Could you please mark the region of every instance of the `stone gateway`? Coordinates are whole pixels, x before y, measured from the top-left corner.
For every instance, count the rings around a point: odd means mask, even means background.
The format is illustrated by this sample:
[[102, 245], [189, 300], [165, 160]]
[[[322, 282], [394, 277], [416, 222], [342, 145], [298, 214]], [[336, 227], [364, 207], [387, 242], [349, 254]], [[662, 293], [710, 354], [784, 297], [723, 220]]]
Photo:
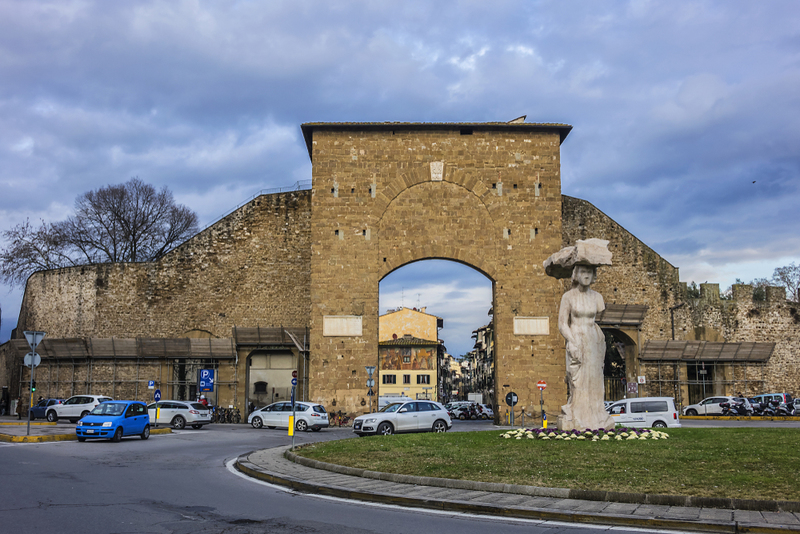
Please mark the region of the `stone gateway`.
[[[207, 397], [215, 404], [238, 407], [243, 413], [250, 402], [260, 405], [288, 398], [292, 371], [298, 370], [298, 396], [350, 414], [363, 413], [368, 404], [365, 366], [378, 366], [378, 295], [380, 281], [399, 267], [425, 259], [447, 259], [471, 266], [492, 281], [492, 330], [495, 404], [513, 390], [520, 398], [517, 410], [538, 411], [537, 381], [546, 380], [545, 409], [551, 414], [567, 400], [564, 341], [557, 330], [558, 304], [568, 286], [546, 274], [542, 263], [548, 256], [585, 238], [608, 239], [615, 259], [595, 285], [607, 307], [596, 319], [616, 356], [614, 375], [604, 377], [606, 395], [615, 395], [615, 384], [648, 376], [641, 393], [673, 396], [684, 403], [699, 394], [698, 358], [711, 367], [708, 388], [719, 394], [732, 388], [754, 394], [770, 389], [793, 392], [799, 385], [797, 307], [772, 289], [765, 304], [756, 303], [743, 285], [725, 302], [706, 285], [701, 299], [690, 299], [675, 267], [587, 201], [561, 195], [560, 148], [572, 127], [567, 124], [503, 123], [310, 123], [301, 126], [312, 165], [312, 181], [293, 190], [263, 193], [153, 263], [89, 265], [34, 273], [27, 282], [18, 324], [10, 342], [0, 346], [0, 381], [14, 397], [22, 391], [29, 372], [21, 363], [27, 350], [23, 330], [47, 331], [35, 380], [44, 396], [64, 398], [80, 392], [148, 400], [147, 380], [155, 380], [165, 398], [193, 398], [199, 369], [216, 370], [215, 392]], [[769, 320], [768, 330], [757, 326]]]

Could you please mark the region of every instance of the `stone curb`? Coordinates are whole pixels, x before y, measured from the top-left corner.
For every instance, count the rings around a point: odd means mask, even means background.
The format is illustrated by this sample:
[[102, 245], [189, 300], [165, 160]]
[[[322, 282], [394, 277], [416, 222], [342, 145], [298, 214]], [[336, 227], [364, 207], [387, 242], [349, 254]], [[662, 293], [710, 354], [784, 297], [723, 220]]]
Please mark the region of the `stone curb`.
[[322, 462], [300, 456], [287, 449], [284, 454], [287, 460], [309, 467], [348, 475], [394, 482], [457, 489], [526, 495], [540, 497], [564, 498], [595, 501], [676, 506], [700, 508], [714, 508], [777, 512], [800, 512], [800, 501], [784, 501], [723, 498], [615, 492], [611, 491], [540, 487], [512, 484], [492, 483], [430, 477], [425, 477], [377, 472]]
[[[77, 438], [75, 434], [60, 434], [45, 436], [13, 436], [0, 433], [0, 442], [27, 443], [66, 441], [77, 441]], [[164, 429], [151, 429], [151, 435], [162, 434], [168, 434], [173, 433], [169, 427]]]
[[[18, 422], [0, 422], [0, 426], [23, 426], [27, 425], [27, 421], [22, 421]], [[31, 426], [54, 426], [58, 423], [52, 422], [36, 422], [32, 421]]]
[[[677, 519], [639, 517], [628, 515], [558, 511], [547, 509], [519, 508], [454, 500], [445, 500], [408, 497], [353, 490], [322, 484], [315, 484], [299, 479], [266, 471], [249, 461], [249, 456], [257, 450], [237, 457], [235, 465], [238, 470], [248, 476], [274, 484], [284, 486], [300, 492], [382, 503], [449, 511], [464, 512], [487, 515], [582, 524], [597, 523], [616, 526], [737, 534], [743, 533], [764, 534], [796, 534], [800, 532], [800, 526], [744, 524], [733, 521], [696, 521]], [[414, 477], [422, 480], [429, 477]]]

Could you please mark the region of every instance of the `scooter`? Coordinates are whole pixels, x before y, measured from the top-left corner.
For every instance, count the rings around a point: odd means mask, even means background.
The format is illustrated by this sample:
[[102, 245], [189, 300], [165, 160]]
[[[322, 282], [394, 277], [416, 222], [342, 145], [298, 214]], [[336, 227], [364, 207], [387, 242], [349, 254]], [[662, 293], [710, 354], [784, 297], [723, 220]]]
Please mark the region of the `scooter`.
[[776, 409], [776, 416], [794, 416], [796, 412], [795, 408], [794, 408], [793, 404], [780, 403]]
[[731, 402], [724, 402], [719, 404], [722, 408], [722, 416], [748, 416], [749, 414], [746, 407], [742, 401], [735, 401]]

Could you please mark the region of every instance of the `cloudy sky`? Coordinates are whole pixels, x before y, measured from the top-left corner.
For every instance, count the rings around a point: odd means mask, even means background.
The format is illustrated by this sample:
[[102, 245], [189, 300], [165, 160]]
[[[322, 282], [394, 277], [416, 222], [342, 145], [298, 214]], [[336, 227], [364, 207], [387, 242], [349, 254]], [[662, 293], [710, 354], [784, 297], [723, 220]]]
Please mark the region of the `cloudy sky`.
[[[800, 2], [704, 1], [337, 2], [173, 1], [168, 2], [0, 1], [0, 230], [26, 220], [60, 221], [70, 213], [77, 194], [136, 176], [157, 186], [169, 186], [178, 201], [196, 210], [204, 227], [264, 189], [288, 186], [312, 175], [299, 124], [311, 121], [505, 121], [526, 114], [529, 122], [561, 122], [575, 126], [562, 148], [563, 193], [588, 200], [681, 269], [682, 281], [718, 282], [725, 288], [738, 278], [770, 277], [774, 268], [800, 259]], [[443, 337], [454, 355], [470, 350], [469, 332], [486, 323], [491, 290], [487, 281], [449, 263], [423, 264], [391, 275], [382, 286], [382, 307], [421, 305], [446, 319]], [[1, 343], [15, 324], [21, 299], [20, 288], [0, 287]]]

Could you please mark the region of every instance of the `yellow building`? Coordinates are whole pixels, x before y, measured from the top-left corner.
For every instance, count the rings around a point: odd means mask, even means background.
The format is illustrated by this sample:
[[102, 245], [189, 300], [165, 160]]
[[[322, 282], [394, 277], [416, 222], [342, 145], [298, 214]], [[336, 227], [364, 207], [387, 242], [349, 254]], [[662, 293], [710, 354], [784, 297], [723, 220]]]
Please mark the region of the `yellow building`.
[[409, 397], [415, 399], [423, 399], [438, 400], [438, 364], [439, 354], [438, 328], [443, 326], [443, 320], [436, 316], [425, 313], [425, 307], [420, 311], [402, 307], [379, 317], [379, 364], [377, 385], [379, 397]]

